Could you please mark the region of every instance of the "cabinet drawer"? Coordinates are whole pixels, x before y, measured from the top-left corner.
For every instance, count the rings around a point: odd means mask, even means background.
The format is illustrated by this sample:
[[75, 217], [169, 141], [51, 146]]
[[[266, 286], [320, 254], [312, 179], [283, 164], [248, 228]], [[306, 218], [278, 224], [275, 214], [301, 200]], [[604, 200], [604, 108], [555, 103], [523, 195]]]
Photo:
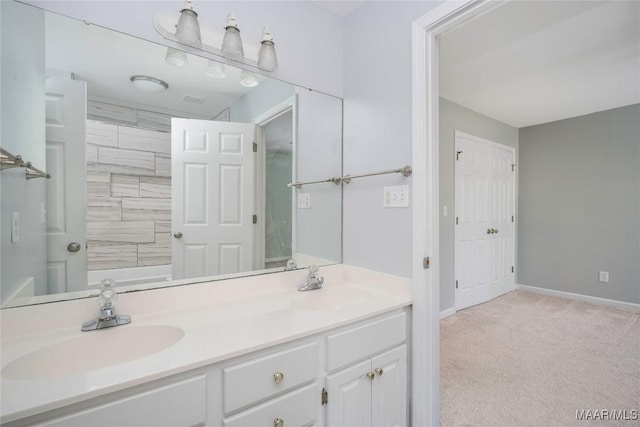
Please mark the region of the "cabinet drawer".
[[205, 375], [200, 376], [157, 388], [149, 391], [139, 393], [60, 418], [45, 422], [37, 425], [43, 427], [83, 427], [90, 426], [97, 427], [102, 426], [107, 427], [154, 426], [185, 426], [204, 425], [206, 421], [206, 384]]
[[[262, 357], [253, 359], [238, 365], [231, 366], [223, 369], [223, 398], [225, 414], [314, 380], [317, 374], [317, 343], [310, 343], [305, 345]], [[281, 374], [281, 378], [277, 379], [276, 374]]]
[[320, 394], [315, 383], [295, 391], [273, 399], [249, 409], [234, 416], [224, 419], [224, 427], [238, 427], [242, 426], [259, 427], [273, 427], [277, 425], [275, 421], [279, 419], [283, 421], [283, 427], [299, 427], [312, 425], [316, 419], [317, 409], [320, 403]]
[[406, 338], [406, 314], [402, 312], [395, 315], [365, 324], [327, 337], [327, 367], [329, 372], [356, 361], [364, 359], [377, 353], [395, 346], [404, 342]]

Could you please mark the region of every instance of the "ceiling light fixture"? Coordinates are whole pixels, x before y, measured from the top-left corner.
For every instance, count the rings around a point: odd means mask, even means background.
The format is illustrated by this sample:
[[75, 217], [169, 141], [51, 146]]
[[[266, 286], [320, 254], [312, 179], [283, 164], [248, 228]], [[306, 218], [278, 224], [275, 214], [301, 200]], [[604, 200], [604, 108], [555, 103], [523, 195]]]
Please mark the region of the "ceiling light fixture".
[[161, 92], [168, 89], [169, 85], [165, 82], [159, 79], [152, 77], [144, 75], [135, 75], [130, 77], [130, 80], [135, 87], [143, 91], [148, 92]]
[[194, 46], [199, 46], [201, 43], [201, 38], [200, 27], [197, 19], [198, 15], [195, 11], [193, 4], [191, 0], [186, 0], [183, 7], [180, 12], [181, 14], [176, 27], [175, 37], [179, 41], [186, 44]]

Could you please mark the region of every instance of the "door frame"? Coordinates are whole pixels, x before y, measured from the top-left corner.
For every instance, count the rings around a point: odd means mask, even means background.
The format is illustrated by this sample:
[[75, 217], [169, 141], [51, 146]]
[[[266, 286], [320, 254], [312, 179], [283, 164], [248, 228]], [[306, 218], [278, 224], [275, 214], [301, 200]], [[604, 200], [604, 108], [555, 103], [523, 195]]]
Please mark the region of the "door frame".
[[[469, 20], [504, 3], [485, 0], [451, 0], [445, 2], [412, 23], [412, 151], [413, 175], [412, 195], [413, 199], [412, 222], [413, 231], [412, 248], [412, 296], [413, 300], [412, 313], [412, 392], [411, 425], [439, 425], [439, 321], [440, 317], [439, 264], [439, 130], [438, 44], [437, 37], [465, 23]], [[425, 269], [425, 260], [428, 256], [430, 266]]]
[[[251, 123], [256, 126], [255, 142], [257, 143], [257, 154], [255, 176], [255, 185], [256, 191], [254, 204], [259, 226], [254, 228], [254, 269], [265, 269], [265, 231], [264, 224], [266, 200], [266, 152], [264, 148], [265, 134], [265, 127], [288, 112], [292, 112], [292, 173], [291, 182], [295, 182], [295, 177], [297, 173], [297, 147], [298, 141], [297, 94], [295, 94], [270, 108], [252, 119]], [[292, 204], [292, 240], [291, 244], [292, 256], [296, 253], [296, 188], [291, 188]]]
[[[465, 132], [455, 129], [453, 149], [455, 150], [458, 136], [471, 140], [475, 143], [482, 144], [489, 147], [506, 151], [510, 153], [513, 172], [511, 184], [513, 197], [511, 209], [513, 213], [514, 219], [511, 223], [511, 229], [513, 240], [513, 249], [511, 254], [513, 257], [513, 266], [515, 267], [517, 256], [517, 235], [516, 231], [517, 215], [517, 174], [515, 169], [517, 154], [517, 149], [511, 146], [499, 143]], [[458, 311], [457, 306], [458, 291], [455, 287], [456, 273], [458, 265], [457, 254], [456, 248], [458, 243], [457, 238], [458, 228], [454, 226], [454, 236], [453, 241], [454, 245], [454, 260], [453, 264], [454, 270], [454, 282], [449, 285], [454, 287], [453, 314]], [[457, 161], [454, 166], [454, 214], [457, 218], [458, 213], [457, 208], [456, 201], [458, 197], [459, 184], [457, 179], [458, 167]], [[514, 275], [514, 282], [510, 289], [515, 291], [515, 272]]]

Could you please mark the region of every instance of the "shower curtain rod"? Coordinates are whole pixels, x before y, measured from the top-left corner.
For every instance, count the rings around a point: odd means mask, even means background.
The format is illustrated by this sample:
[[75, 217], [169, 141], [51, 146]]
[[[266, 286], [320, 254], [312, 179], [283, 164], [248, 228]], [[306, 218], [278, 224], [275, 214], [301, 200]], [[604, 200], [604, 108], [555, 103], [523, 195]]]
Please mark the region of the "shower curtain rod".
[[352, 179], [388, 174], [399, 173], [403, 174], [406, 178], [412, 174], [412, 170], [411, 166], [407, 165], [402, 168], [382, 171], [362, 174], [356, 175], [347, 175], [339, 177], [333, 177], [323, 180], [303, 182], [289, 183], [288, 185], [289, 189], [294, 187], [298, 189], [305, 185], [324, 183], [329, 182], [333, 183], [337, 185], [341, 183], [350, 183]]

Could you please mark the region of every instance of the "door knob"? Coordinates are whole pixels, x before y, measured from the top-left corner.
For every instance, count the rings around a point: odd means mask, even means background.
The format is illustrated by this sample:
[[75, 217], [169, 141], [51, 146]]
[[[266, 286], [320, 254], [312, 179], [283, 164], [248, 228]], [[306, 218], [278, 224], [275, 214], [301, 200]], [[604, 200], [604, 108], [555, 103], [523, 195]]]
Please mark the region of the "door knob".
[[174, 232], [174, 237], [178, 239], [182, 238], [183, 234], [182, 232], [176, 232], [175, 234]]
[[72, 242], [68, 244], [67, 248], [68, 252], [70, 252], [74, 253], [80, 251], [81, 247], [80, 243], [76, 242]]

